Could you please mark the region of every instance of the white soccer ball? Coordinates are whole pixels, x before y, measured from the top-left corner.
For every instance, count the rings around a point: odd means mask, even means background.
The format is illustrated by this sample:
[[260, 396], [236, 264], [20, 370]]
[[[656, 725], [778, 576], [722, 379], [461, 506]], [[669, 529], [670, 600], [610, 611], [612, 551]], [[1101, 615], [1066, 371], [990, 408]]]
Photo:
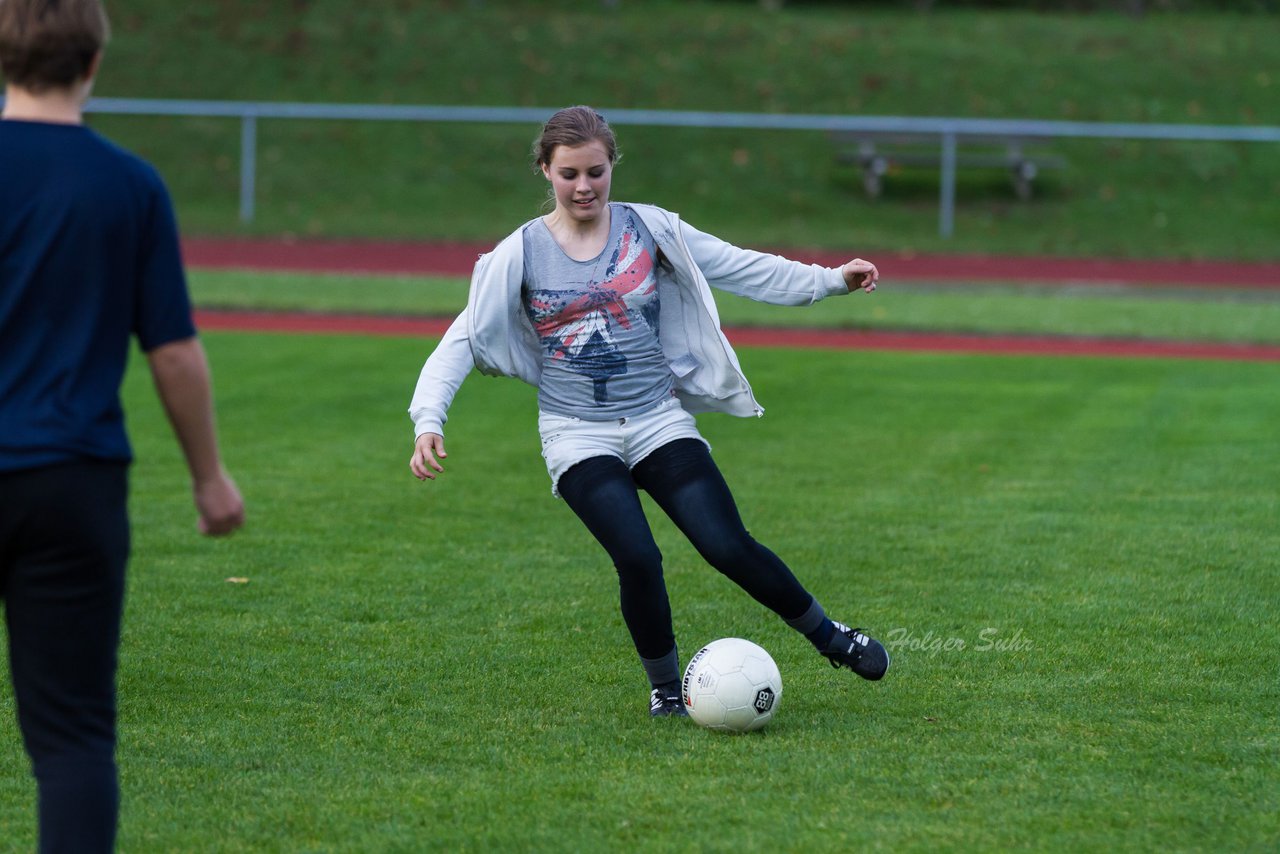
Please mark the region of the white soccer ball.
[[724, 638], [712, 642], [698, 651], [687, 664], [682, 681], [682, 700], [690, 717], [698, 724], [713, 730], [740, 733], [758, 730], [765, 726], [777, 712], [782, 694], [782, 680], [775, 662], [763, 648], [749, 641], [738, 638]]

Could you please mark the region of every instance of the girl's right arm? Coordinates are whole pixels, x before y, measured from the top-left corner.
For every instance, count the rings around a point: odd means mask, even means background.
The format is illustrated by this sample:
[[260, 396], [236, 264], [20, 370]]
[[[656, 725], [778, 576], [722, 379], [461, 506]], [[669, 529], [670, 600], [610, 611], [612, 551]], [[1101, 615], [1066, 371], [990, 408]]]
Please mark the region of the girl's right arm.
[[467, 309], [463, 310], [451, 325], [422, 368], [409, 409], [409, 414], [415, 425], [415, 450], [410, 462], [410, 468], [419, 479], [434, 479], [434, 472], [443, 470], [434, 457], [444, 456], [443, 426], [447, 418], [447, 411], [458, 389], [475, 365], [468, 337]]
[[410, 469], [419, 480], [435, 480], [436, 474], [445, 471], [439, 461], [447, 456], [443, 442], [443, 436], [437, 433], [428, 432], [418, 436], [415, 442], [414, 452], [410, 460]]

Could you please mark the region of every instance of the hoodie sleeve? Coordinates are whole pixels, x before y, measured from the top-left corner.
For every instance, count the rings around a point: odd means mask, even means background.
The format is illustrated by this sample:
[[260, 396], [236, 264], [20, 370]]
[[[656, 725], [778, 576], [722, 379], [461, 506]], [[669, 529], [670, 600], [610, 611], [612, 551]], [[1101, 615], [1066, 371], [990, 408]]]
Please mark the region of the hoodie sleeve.
[[474, 366], [474, 361], [468, 337], [468, 310], [464, 309], [451, 325], [422, 368], [409, 408], [409, 414], [415, 426], [415, 438], [428, 431], [443, 435], [443, 426], [447, 419], [447, 411], [457, 391]]
[[680, 221], [681, 233], [692, 257], [710, 285], [757, 301], [781, 305], [807, 305], [830, 296], [848, 294], [848, 289], [840, 270], [815, 264], [806, 264], [775, 255], [740, 248]]

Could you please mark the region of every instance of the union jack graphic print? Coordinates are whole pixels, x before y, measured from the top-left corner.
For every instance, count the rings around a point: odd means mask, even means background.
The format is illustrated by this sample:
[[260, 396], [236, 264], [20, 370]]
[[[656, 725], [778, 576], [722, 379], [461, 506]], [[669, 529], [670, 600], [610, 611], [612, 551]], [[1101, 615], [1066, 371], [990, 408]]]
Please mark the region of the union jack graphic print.
[[656, 336], [658, 327], [658, 304], [654, 260], [641, 238], [634, 220], [629, 215], [614, 246], [597, 282], [594, 273], [585, 285], [561, 289], [529, 289], [525, 309], [551, 359], [563, 359], [571, 371], [592, 378], [595, 403], [609, 402], [608, 379], [627, 372], [628, 361], [618, 340], [627, 334], [646, 333]]

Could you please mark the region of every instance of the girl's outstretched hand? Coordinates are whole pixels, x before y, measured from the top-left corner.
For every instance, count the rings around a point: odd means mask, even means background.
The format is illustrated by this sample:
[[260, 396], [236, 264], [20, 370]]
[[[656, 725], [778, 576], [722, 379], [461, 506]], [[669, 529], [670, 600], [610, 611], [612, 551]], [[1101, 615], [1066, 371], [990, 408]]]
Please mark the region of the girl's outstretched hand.
[[444, 447], [443, 438], [440, 434], [427, 432], [417, 437], [414, 451], [409, 463], [412, 472], [420, 480], [435, 480], [436, 474], [445, 471], [438, 460], [447, 457]]
[[844, 264], [841, 270], [850, 294], [858, 289], [868, 293], [875, 291], [878, 283], [878, 271], [875, 265], [858, 257]]

